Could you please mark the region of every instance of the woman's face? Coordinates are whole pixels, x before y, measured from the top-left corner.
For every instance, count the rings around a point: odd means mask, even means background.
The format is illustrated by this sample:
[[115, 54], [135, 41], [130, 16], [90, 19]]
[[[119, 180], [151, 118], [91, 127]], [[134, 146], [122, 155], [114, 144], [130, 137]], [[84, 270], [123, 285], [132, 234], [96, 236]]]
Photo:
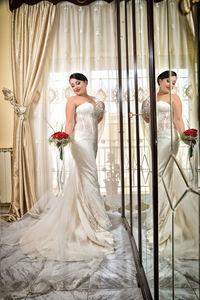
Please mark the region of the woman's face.
[[87, 81], [83, 81], [76, 79], [72, 78], [70, 81], [70, 84], [72, 89], [75, 94], [81, 96], [81, 95], [85, 95], [86, 93]]
[[171, 82], [171, 88], [172, 90], [175, 86], [177, 78], [176, 77], [176, 76], [171, 76], [170, 78], [160, 79], [159, 78], [160, 90], [161, 91], [164, 93], [169, 93], [170, 89], [170, 80]]

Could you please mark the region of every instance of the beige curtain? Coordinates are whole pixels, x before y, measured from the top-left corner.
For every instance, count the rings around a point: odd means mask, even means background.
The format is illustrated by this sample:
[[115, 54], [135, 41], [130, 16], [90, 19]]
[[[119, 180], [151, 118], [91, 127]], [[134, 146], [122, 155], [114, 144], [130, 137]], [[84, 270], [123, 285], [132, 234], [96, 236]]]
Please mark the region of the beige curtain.
[[34, 170], [33, 150], [32, 139], [29, 120], [29, 111], [33, 102], [38, 100], [41, 78], [49, 41], [55, 14], [56, 7], [47, 2], [41, 2], [36, 5], [30, 6], [24, 4], [13, 12], [12, 19], [12, 54], [13, 82], [15, 103], [14, 107], [16, 112], [14, 120], [14, 132], [13, 155], [13, 189], [11, 205], [7, 219], [12, 220], [18, 219], [33, 206], [36, 201]]

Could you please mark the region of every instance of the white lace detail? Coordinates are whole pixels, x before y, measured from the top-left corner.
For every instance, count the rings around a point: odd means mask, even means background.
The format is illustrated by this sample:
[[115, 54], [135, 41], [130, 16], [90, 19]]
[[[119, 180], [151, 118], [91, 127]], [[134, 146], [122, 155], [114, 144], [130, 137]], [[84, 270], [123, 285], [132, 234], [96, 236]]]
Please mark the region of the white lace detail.
[[105, 104], [101, 101], [100, 101], [96, 103], [96, 110], [97, 118], [98, 120], [102, 118], [104, 116], [105, 110]]
[[95, 136], [95, 135], [97, 128], [97, 121], [95, 117], [95, 109], [94, 105], [88, 102], [87, 102], [78, 106], [78, 107], [76, 110], [76, 123], [74, 131], [74, 134], [75, 138], [83, 137], [81, 139], [93, 136]]
[[[157, 104], [157, 133], [158, 137], [166, 137], [171, 138], [171, 105], [166, 102], [162, 101], [158, 101]], [[172, 121], [172, 128], [174, 132], [174, 126]]]
[[143, 115], [144, 113], [147, 118], [151, 117], [150, 116], [150, 98], [148, 98], [143, 101], [141, 111]]

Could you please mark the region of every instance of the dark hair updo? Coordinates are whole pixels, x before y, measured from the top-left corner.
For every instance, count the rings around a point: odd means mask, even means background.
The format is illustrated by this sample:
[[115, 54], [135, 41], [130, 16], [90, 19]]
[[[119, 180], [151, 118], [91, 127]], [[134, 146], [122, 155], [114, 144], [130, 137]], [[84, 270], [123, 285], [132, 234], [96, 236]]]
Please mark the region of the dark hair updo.
[[168, 78], [170, 78], [172, 76], [176, 76], [177, 78], [177, 76], [176, 72], [175, 72], [171, 70], [172, 71], [168, 70], [163, 72], [157, 77], [157, 81], [158, 85], [160, 85], [159, 82], [160, 78], [162, 80]]
[[87, 77], [81, 73], [74, 73], [70, 75], [69, 80], [70, 81], [72, 79], [76, 79], [82, 81], [88, 81]]

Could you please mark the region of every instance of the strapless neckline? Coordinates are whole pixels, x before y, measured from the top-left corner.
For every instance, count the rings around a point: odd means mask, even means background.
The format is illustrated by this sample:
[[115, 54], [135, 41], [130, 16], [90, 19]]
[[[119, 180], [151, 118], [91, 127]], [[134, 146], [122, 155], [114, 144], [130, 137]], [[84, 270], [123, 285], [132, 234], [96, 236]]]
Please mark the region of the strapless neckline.
[[93, 106], [95, 109], [97, 106], [97, 102], [96, 104], [96, 105], [95, 105], [88, 101], [87, 101], [83, 103], [82, 103], [77, 106], [76, 105], [76, 109], [85, 104], [89, 104]]
[[95, 110], [96, 106], [97, 105], [95, 105], [90, 102], [85, 102], [81, 104], [76, 107], [77, 110], [80, 106], [86, 105], [84, 104], [89, 104], [93, 106]]
[[171, 104], [167, 102], [162, 100], [157, 100], [157, 104], [159, 102], [165, 103], [169, 105]]
[[171, 104], [165, 101], [161, 100], [157, 100], [157, 104], [159, 102], [165, 103], [169, 105], [171, 105]]

